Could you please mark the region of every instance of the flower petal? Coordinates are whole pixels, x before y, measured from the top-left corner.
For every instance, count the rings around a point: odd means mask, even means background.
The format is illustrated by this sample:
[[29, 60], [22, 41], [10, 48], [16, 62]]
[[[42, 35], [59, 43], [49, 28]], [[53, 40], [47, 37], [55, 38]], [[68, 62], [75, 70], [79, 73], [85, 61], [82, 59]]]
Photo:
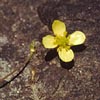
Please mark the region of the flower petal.
[[60, 47], [57, 49], [58, 53], [60, 59], [65, 62], [69, 62], [73, 60], [74, 56], [74, 54], [72, 50], [71, 49], [67, 50], [65, 48], [61, 47]]
[[84, 43], [86, 38], [85, 34], [83, 32], [79, 31], [75, 31], [75, 32], [68, 36], [68, 40], [69, 38], [68, 43], [70, 45], [79, 45]]
[[42, 43], [43, 44], [45, 48], [53, 48], [57, 47], [56, 41], [55, 37], [54, 37], [50, 35], [46, 35], [44, 38], [43, 36]]
[[52, 29], [55, 35], [58, 36], [66, 36], [67, 32], [66, 31], [66, 26], [65, 25], [62, 21], [56, 20], [55, 19], [52, 25]]

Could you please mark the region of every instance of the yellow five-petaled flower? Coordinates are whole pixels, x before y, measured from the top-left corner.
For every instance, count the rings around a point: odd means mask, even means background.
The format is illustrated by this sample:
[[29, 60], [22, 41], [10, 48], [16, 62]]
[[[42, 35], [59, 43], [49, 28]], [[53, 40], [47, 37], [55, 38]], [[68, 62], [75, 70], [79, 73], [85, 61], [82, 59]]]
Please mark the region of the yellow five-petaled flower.
[[86, 37], [83, 32], [80, 31], [76, 31], [71, 34], [68, 35], [67, 33], [65, 24], [61, 21], [57, 20], [54, 20], [53, 24], [52, 25], [52, 29], [54, 33], [55, 36], [49, 35], [45, 35], [47, 36], [43, 37], [42, 42], [45, 48], [51, 48], [49, 49], [56, 48], [57, 48], [57, 51], [60, 59], [65, 62], [69, 62], [73, 60], [74, 58], [74, 54], [71, 48], [71, 46], [73, 46], [83, 44], [86, 38]]

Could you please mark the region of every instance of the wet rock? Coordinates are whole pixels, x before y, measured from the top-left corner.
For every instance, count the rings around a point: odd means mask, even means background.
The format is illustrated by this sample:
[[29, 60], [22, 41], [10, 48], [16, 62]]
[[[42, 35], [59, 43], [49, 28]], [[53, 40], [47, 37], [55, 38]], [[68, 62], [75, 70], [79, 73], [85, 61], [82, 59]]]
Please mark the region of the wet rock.
[[[36, 40], [36, 51], [33, 56], [30, 62], [22, 72], [12, 81], [7, 85], [0, 89], [0, 99], [3, 100], [60, 100], [100, 100], [100, 54], [99, 50], [100, 46], [100, 38], [99, 34], [100, 30], [100, 0], [93, 0], [89, 1], [85, 0], [84, 1], [78, 0], [16, 0], [1, 0], [0, 3], [0, 77], [4, 76], [13, 70], [19, 67], [22, 68], [24, 65], [29, 54], [29, 45], [33, 39]], [[64, 21], [67, 27], [68, 34], [76, 30], [80, 30], [84, 32], [87, 38], [85, 44], [85, 48], [81, 47], [76, 50], [76, 48], [72, 48], [75, 52], [75, 58], [73, 62], [65, 64], [58, 59], [57, 53], [51, 52], [44, 48], [41, 42], [43, 36], [47, 34], [52, 33], [51, 26], [54, 19], [58, 19]], [[34, 78], [32, 78], [32, 72], [34, 68], [35, 72]], [[12, 77], [20, 71], [18, 70], [15, 74], [10, 76]], [[3, 81], [6, 82], [7, 80]], [[53, 55], [55, 56], [49, 56]]]

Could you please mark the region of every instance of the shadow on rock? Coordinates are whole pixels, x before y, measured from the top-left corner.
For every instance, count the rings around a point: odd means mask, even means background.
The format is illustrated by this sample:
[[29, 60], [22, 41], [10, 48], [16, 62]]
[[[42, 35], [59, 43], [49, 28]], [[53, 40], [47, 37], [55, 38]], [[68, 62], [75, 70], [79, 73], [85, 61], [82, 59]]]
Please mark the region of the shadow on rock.
[[45, 57], [45, 61], [49, 61], [56, 57], [58, 55], [56, 49], [51, 49], [53, 50], [49, 50], [46, 55]]
[[71, 47], [74, 52], [81, 52], [86, 49], [86, 46], [84, 44], [80, 45]]
[[[48, 51], [45, 57], [45, 61], [50, 61], [57, 56], [58, 56], [58, 54], [56, 50], [57, 49], [52, 49]], [[74, 64], [74, 60], [73, 60], [70, 62], [64, 62], [60, 60], [60, 63], [62, 67], [68, 70], [71, 70], [69, 69], [73, 68]], [[72, 50], [75, 52], [82, 52], [85, 48], [86, 50], [86, 46], [83, 44], [78, 46], [72, 47]]]
[[74, 64], [74, 60], [73, 60], [70, 62], [64, 62], [60, 60], [60, 63], [63, 68], [69, 70], [73, 68]]
[[48, 26], [51, 31], [51, 27], [53, 20], [58, 19], [57, 8], [58, 2], [53, 1], [49, 1], [39, 6], [37, 12], [38, 10], [38, 14], [40, 19], [43, 23], [44, 24]]
[[[46, 55], [45, 57], [45, 61], [50, 61], [54, 58], [58, 56], [58, 54], [56, 50], [57, 49], [51, 49], [53, 50], [49, 50]], [[60, 60], [60, 63], [62, 67], [68, 70], [70, 70], [74, 65], [74, 60], [70, 61], [72, 62], [67, 62], [67, 63]]]

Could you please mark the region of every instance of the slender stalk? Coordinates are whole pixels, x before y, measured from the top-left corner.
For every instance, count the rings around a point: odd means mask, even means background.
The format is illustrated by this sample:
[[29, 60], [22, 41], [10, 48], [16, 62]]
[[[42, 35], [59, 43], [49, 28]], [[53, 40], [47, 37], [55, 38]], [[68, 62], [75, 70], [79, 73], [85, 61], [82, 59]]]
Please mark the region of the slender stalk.
[[[0, 78], [0, 82], [1, 82], [13, 74], [17, 71], [18, 71], [23, 67], [19, 67], [17, 68], [10, 73], [6, 75], [6, 76], [1, 79]], [[32, 56], [32, 53], [28, 58], [24, 64], [24, 66], [29, 62]]]
[[25, 68], [29, 63], [32, 57], [34, 52], [35, 52], [34, 45], [34, 41], [32, 41], [32, 43], [30, 45], [30, 54], [24, 64], [23, 67], [19, 67], [14, 70], [10, 73], [1, 79], [0, 78], [0, 83], [3, 83], [4, 81], [5, 80], [13, 74], [18, 71], [18, 73], [14, 76], [8, 81], [7, 81], [3, 84], [0, 86], [0, 88], [4, 87], [6, 85], [16, 78]]

